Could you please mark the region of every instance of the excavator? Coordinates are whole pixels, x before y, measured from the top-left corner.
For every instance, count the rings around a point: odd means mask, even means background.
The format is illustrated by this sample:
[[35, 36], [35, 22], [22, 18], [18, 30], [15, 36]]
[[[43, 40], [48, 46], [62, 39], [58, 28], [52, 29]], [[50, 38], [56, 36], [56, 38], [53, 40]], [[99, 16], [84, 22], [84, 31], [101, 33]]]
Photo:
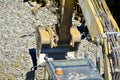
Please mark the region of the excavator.
[[[52, 80], [120, 80], [120, 45], [119, 47], [120, 41], [120, 35], [119, 28], [110, 11], [107, 5], [105, 0], [50, 0], [52, 1], [52, 5], [54, 4], [57, 8], [56, 13], [58, 20], [57, 24], [49, 26], [39, 26], [36, 28], [37, 52], [37, 60], [39, 66], [41, 62], [43, 58], [45, 61], [45, 79]], [[78, 59], [76, 56], [78, 45], [85, 36], [89, 37], [90, 40], [98, 45], [101, 45], [102, 47], [103, 62], [101, 63], [105, 66], [103, 66], [103, 74], [100, 74], [101, 70], [100, 56], [96, 56], [96, 61], [97, 63], [95, 67], [94, 64], [89, 58]], [[78, 26], [72, 24], [73, 16], [80, 22], [79, 26], [84, 29], [79, 29]], [[72, 56], [70, 55], [74, 55], [74, 59], [72, 59], [66, 58]], [[64, 54], [64, 59], [58, 57], [61, 57], [62, 54]], [[49, 58], [49, 56], [51, 56], [54, 55], [54, 58]], [[83, 32], [88, 35], [83, 36]], [[41, 53], [47, 53], [43, 56], [42, 57], [43, 54]], [[56, 56], [58, 59], [57, 58], [56, 60]]]

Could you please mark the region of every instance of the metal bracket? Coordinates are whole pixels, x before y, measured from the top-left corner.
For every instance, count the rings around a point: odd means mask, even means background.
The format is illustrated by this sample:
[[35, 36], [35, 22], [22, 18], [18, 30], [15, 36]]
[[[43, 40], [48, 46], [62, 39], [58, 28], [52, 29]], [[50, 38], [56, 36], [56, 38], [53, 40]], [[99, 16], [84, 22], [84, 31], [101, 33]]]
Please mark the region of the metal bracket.
[[116, 68], [118, 69], [115, 69], [115, 72], [120, 72], [120, 69]]
[[112, 47], [113, 50], [120, 49], [120, 47]]
[[107, 35], [116, 34], [118, 38], [119, 36], [120, 38], [120, 32], [106, 32], [102, 34], [102, 37], [107, 39]]

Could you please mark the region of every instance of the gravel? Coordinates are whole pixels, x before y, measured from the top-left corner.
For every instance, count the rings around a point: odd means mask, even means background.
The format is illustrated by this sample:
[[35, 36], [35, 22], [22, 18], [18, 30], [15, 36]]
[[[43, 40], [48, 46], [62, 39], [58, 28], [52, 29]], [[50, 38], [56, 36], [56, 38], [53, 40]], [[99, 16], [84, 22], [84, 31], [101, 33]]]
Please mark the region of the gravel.
[[[31, 58], [31, 57], [29, 54], [29, 49], [34, 48], [36, 47], [35, 30], [38, 25], [42, 26], [55, 24], [57, 22], [57, 18], [56, 17], [50, 10], [45, 7], [41, 8], [38, 12], [36, 16], [32, 15], [31, 13], [31, 9], [32, 7], [26, 2], [21, 1], [23, 0], [0, 0], [0, 80], [25, 80], [28, 73], [33, 65]], [[47, 16], [50, 15], [52, 16]]]
[[91, 59], [93, 63], [95, 66], [96, 68], [96, 59], [97, 53], [99, 58], [100, 56], [100, 65], [101, 63], [100, 68], [101, 69], [100, 74], [103, 74], [103, 67], [104, 69], [103, 64], [103, 57], [102, 50], [102, 46], [98, 45], [98, 46], [92, 42], [89, 41], [85, 39], [81, 40], [81, 42], [79, 44], [77, 54], [77, 58], [86, 58]]

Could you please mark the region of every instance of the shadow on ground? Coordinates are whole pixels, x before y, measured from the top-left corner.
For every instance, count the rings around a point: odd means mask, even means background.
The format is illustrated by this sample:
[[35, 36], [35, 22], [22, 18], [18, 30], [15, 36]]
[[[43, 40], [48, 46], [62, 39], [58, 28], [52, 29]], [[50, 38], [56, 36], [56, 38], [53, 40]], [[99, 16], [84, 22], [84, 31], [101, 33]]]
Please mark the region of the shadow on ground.
[[26, 77], [26, 79], [24, 80], [34, 80], [35, 76], [35, 70], [34, 70], [27, 72]]
[[[37, 66], [37, 60], [36, 53], [36, 49], [34, 48], [30, 49], [29, 48], [29, 53], [30, 55], [32, 60], [33, 66]], [[36, 67], [32, 67], [30, 71], [28, 73], [27, 71], [26, 78], [25, 80], [34, 80], [35, 76], [35, 70], [38, 68]]]

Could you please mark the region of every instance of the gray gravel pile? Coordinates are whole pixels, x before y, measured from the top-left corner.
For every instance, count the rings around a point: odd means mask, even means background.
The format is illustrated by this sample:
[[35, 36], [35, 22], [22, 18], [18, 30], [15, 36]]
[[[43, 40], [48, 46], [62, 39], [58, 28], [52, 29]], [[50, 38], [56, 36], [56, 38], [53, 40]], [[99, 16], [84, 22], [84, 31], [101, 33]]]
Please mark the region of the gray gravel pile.
[[102, 46], [99, 45], [98, 47], [97, 45], [93, 43], [88, 41], [89, 40], [84, 39], [82, 40], [81, 41], [78, 47], [77, 56], [75, 57], [80, 58], [86, 58], [91, 59], [95, 66], [96, 66], [96, 57], [97, 55], [100, 59], [100, 61], [101, 67], [100, 65], [101, 72], [100, 72], [102, 75], [103, 71], [103, 59]]
[[77, 58], [85, 58], [86, 57], [92, 59], [93, 62], [95, 62], [96, 58], [96, 53], [98, 52], [100, 57], [102, 57], [102, 47], [101, 46], [97, 46], [99, 47], [97, 48], [96, 44], [95, 44], [84, 39], [85, 40], [81, 40], [80, 45], [79, 43], [77, 54]]
[[58, 22], [56, 20], [56, 15], [55, 17], [53, 13], [45, 7], [41, 8], [38, 12], [36, 16], [32, 15], [31, 12], [31, 8], [32, 8], [27, 2], [25, 3], [21, 0], [0, 0], [0, 80], [25, 80], [26, 76], [26, 74], [31, 70], [29, 69], [33, 66], [32, 62], [31, 57], [29, 54], [29, 49], [34, 48], [36, 47], [35, 32], [36, 26], [41, 25], [41, 26], [54, 24], [54, 23]]

